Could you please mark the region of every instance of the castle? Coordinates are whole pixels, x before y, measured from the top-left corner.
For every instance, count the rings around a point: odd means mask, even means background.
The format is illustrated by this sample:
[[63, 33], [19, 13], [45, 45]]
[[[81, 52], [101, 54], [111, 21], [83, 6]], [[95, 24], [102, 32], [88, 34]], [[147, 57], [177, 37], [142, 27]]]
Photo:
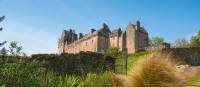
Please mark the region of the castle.
[[116, 47], [120, 49], [122, 51], [127, 50], [128, 53], [133, 53], [139, 50], [143, 49], [148, 46], [148, 33], [144, 28], [140, 26], [140, 22], [138, 20], [135, 25], [131, 23], [129, 23], [125, 31], [123, 31], [119, 28], [111, 32], [108, 26], [104, 23], [102, 27], [99, 30], [91, 29], [91, 33], [86, 35], [84, 35], [81, 33], [80, 32], [78, 36], [75, 32], [75, 30], [69, 29], [68, 31], [66, 30], [63, 31], [61, 37], [58, 41], [58, 49], [60, 54], [65, 53], [78, 53], [81, 51], [85, 51], [98, 52], [103, 53], [107, 48], [112, 47]]

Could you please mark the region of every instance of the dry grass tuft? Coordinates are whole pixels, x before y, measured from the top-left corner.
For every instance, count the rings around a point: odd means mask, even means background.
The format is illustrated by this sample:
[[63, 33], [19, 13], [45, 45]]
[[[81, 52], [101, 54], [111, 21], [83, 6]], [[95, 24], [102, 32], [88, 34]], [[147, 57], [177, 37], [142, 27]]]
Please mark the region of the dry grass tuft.
[[117, 80], [120, 81], [123, 83], [123, 86], [117, 86], [120, 87], [184, 87], [184, 81], [176, 70], [176, 63], [171, 60], [171, 56], [169, 54], [157, 53], [150, 58], [146, 59], [142, 61], [135, 67], [129, 72], [126, 78], [121, 78], [124, 80]]

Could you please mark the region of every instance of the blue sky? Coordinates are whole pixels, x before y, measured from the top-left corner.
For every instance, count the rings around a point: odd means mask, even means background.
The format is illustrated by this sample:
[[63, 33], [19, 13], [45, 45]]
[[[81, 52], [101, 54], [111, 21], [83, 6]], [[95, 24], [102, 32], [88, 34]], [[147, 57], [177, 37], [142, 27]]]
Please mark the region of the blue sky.
[[4, 27], [4, 31], [0, 33], [0, 41], [7, 40], [8, 42], [13, 41], [18, 41], [23, 47], [24, 52], [28, 54], [43, 53], [57, 53], [57, 41], [60, 36], [63, 29], [67, 29], [71, 28], [76, 30], [77, 33], [81, 32], [85, 33], [89, 32], [91, 28], [99, 29], [104, 22], [109, 25], [111, 30], [120, 27], [124, 30], [130, 20], [133, 24], [137, 20], [141, 20], [141, 25], [146, 28], [150, 35], [150, 37], [155, 36], [159, 36], [164, 37], [167, 42], [172, 42], [179, 38], [188, 38], [195, 34], [195, 33], [200, 27], [200, 0], [0, 0], [0, 16], [5, 14], [6, 18], [0, 25]]

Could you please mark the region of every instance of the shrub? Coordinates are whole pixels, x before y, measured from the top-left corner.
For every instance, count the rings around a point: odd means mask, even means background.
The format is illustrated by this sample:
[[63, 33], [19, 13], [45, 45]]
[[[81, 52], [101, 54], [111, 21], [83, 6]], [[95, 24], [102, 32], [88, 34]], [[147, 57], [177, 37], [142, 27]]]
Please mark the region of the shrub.
[[112, 85], [112, 79], [113, 73], [111, 72], [107, 72], [100, 74], [101, 75], [91, 73], [87, 74], [86, 78], [85, 78], [81, 84], [81, 87], [111, 87]]
[[42, 74], [43, 74], [45, 69], [42, 67], [42, 63], [38, 62], [37, 60], [29, 61], [27, 57], [19, 57], [21, 58], [13, 57], [9, 57], [5, 58], [1, 58], [2, 60], [2, 62], [0, 64], [0, 85], [4, 84], [6, 86], [15, 86], [26, 87], [30, 87], [41, 86], [41, 82], [40, 84]]
[[56, 79], [54, 85], [55, 83], [55, 87], [78, 87], [80, 83], [80, 78], [74, 76], [70, 76], [66, 75], [64, 76], [60, 76]]

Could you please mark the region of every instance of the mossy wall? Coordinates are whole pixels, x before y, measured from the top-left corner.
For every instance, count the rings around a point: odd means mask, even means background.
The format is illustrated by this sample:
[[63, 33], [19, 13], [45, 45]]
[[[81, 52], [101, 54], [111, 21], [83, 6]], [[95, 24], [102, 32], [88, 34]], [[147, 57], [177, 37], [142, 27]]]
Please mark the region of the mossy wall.
[[45, 62], [45, 66], [48, 70], [52, 70], [57, 72], [61, 74], [70, 74], [81, 75], [85, 75], [90, 72], [99, 73], [105, 71], [109, 69], [114, 69], [115, 61], [115, 59], [110, 57], [105, 58], [102, 53], [86, 52], [81, 52], [78, 54], [60, 54], [62, 55], [54, 54], [42, 54], [32, 55], [32, 59], [37, 59]]
[[174, 58], [178, 58], [177, 59], [182, 61], [182, 63], [192, 65], [200, 65], [200, 47], [196, 47], [194, 48], [177, 48], [163, 49], [162, 53], [163, 52], [166, 52], [172, 54], [173, 57], [174, 55]]

